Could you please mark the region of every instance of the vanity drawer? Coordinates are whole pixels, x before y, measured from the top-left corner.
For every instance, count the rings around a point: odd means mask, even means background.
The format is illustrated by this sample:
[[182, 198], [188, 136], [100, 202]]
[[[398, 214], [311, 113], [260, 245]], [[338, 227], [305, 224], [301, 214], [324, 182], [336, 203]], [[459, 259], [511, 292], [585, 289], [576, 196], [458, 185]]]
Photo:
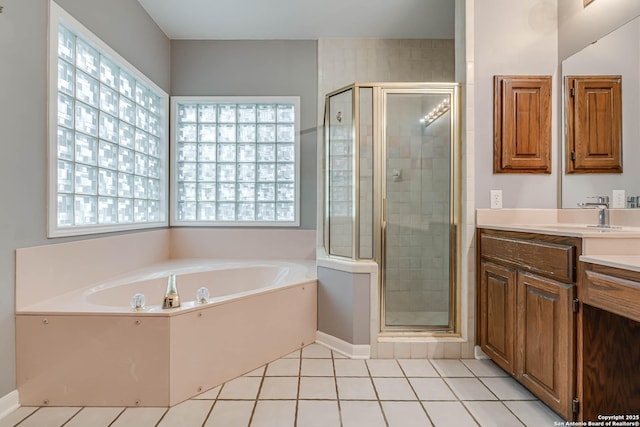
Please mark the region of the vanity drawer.
[[631, 280], [587, 269], [585, 273], [586, 280], [584, 280], [583, 289], [583, 303], [596, 307], [634, 320], [640, 322], [640, 281]]
[[532, 239], [522, 240], [515, 238], [486, 234], [481, 234], [481, 256], [488, 259], [513, 265], [519, 269], [532, 272], [566, 282], [575, 282], [575, 267], [576, 251], [574, 245], [568, 244], [548, 242]]

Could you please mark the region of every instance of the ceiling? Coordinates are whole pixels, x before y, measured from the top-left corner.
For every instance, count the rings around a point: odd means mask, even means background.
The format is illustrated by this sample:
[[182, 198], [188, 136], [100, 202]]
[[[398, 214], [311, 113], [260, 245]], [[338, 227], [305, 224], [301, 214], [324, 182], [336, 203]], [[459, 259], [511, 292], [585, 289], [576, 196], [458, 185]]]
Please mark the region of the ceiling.
[[301, 39], [338, 38], [454, 38], [454, 0], [240, 0], [137, 0], [170, 39]]

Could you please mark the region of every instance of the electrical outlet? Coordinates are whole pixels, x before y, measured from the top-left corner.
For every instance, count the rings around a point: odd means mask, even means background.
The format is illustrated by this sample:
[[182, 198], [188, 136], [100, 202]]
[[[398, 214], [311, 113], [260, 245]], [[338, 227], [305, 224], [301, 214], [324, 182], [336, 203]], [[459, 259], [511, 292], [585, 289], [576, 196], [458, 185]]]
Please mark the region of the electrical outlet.
[[490, 207], [493, 209], [501, 209], [502, 207], [502, 190], [490, 190]]
[[626, 203], [625, 190], [613, 190], [613, 194], [611, 208], [624, 208], [626, 207]]

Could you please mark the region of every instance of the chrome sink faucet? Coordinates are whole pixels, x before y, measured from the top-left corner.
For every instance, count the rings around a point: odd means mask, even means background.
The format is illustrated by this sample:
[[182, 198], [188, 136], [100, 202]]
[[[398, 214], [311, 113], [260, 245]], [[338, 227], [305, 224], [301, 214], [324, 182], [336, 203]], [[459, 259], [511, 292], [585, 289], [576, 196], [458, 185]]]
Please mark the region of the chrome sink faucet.
[[590, 199], [594, 199], [597, 201], [593, 202], [578, 203], [578, 206], [582, 208], [595, 208], [599, 209], [598, 220], [598, 227], [606, 228], [610, 227], [609, 218], [609, 196], [594, 196], [592, 197], [587, 197]]

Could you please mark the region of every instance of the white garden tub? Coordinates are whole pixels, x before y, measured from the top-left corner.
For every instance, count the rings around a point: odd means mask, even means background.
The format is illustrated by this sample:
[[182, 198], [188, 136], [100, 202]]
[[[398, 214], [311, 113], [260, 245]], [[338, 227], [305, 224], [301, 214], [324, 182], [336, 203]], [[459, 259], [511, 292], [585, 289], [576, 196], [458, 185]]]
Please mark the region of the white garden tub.
[[[170, 406], [278, 358], [315, 340], [317, 295], [315, 264], [311, 262], [205, 260], [204, 259], [167, 261], [76, 290], [20, 309], [16, 312], [17, 381], [22, 405], [87, 406]], [[169, 274], [175, 274], [182, 307], [165, 310], [161, 308]], [[146, 304], [141, 310], [133, 310], [129, 303], [135, 293], [145, 294]], [[201, 287], [208, 287], [211, 300], [203, 304], [196, 302], [196, 290]]]

